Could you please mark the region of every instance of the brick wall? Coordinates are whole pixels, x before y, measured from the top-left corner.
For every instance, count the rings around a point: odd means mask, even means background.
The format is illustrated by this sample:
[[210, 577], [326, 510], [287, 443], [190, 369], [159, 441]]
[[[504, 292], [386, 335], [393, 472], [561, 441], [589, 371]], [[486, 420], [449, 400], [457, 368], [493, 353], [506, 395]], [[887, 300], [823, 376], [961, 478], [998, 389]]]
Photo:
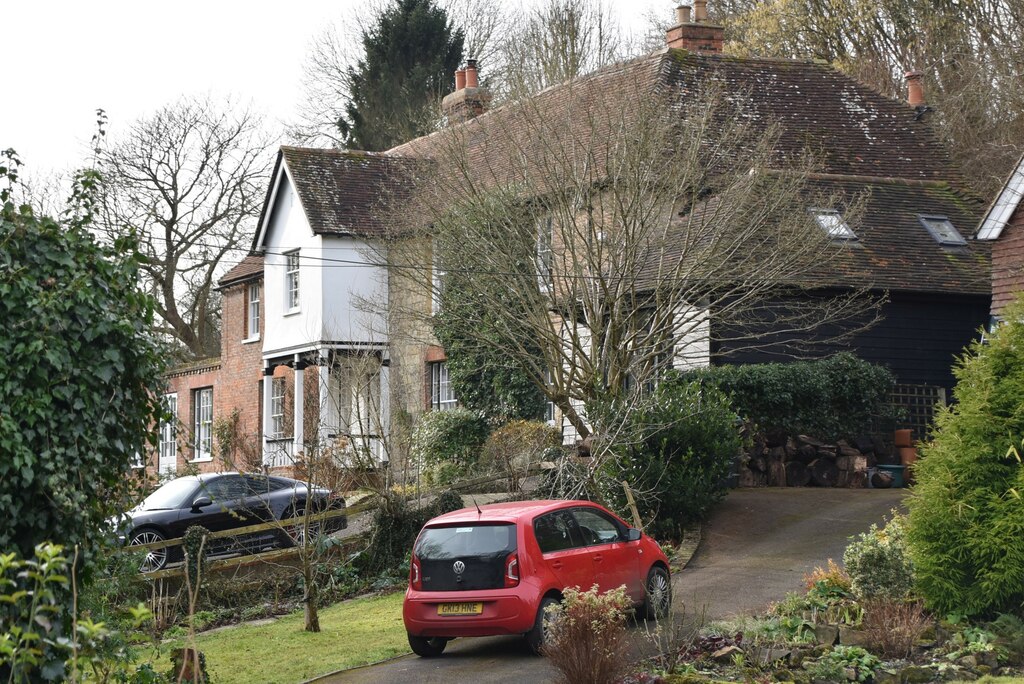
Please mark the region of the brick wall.
[[[192, 471], [211, 472], [246, 468], [255, 458], [258, 463], [261, 453], [260, 407], [261, 401], [263, 316], [261, 310], [260, 337], [247, 339], [248, 322], [246, 318], [250, 283], [262, 281], [258, 277], [233, 284], [223, 290], [221, 357], [177, 369], [167, 375], [168, 392], [177, 394], [178, 441], [177, 473]], [[209, 460], [194, 460], [194, 400], [196, 389], [213, 387], [213, 416], [215, 431], [217, 426], [230, 425], [231, 431], [237, 438], [233, 447], [225, 453], [225, 446], [214, 437], [213, 458]], [[159, 459], [154, 455], [146, 459], [147, 472], [155, 474]]]
[[1013, 215], [1000, 236], [993, 244], [992, 259], [992, 315], [998, 315], [1003, 308], [1012, 301], [1016, 293], [1024, 290], [1024, 204], [1021, 204]]

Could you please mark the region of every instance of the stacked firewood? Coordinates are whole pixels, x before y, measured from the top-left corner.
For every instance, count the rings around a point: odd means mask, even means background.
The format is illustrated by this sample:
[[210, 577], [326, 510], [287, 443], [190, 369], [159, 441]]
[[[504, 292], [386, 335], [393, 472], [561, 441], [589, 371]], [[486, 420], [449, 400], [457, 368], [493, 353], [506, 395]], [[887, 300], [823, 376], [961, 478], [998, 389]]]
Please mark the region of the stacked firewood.
[[789, 437], [774, 435], [757, 435], [744, 458], [744, 466], [740, 468], [740, 486], [755, 487], [811, 486], [860, 488], [868, 486], [869, 469], [874, 469], [877, 464], [892, 462], [893, 448], [878, 437], [866, 437], [829, 443], [804, 435]]

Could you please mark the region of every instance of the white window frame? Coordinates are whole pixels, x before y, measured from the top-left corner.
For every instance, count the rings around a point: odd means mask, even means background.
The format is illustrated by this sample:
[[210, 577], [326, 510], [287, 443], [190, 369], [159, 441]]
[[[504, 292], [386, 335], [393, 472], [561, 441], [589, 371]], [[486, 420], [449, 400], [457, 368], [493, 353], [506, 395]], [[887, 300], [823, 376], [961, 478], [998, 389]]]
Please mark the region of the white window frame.
[[551, 216], [544, 216], [537, 220], [536, 229], [535, 262], [539, 290], [545, 294], [551, 293], [553, 286], [553, 221]]
[[430, 385], [431, 409], [444, 411], [453, 409], [458, 406], [458, 401], [451, 388], [448, 365], [446, 361], [430, 363]]
[[849, 226], [843, 218], [839, 211], [832, 209], [812, 208], [810, 211], [819, 227], [824, 231], [828, 237], [837, 240], [854, 241], [858, 240], [858, 236]]
[[281, 439], [285, 438], [285, 415], [286, 393], [287, 387], [285, 378], [271, 378], [271, 397], [270, 414], [271, 414], [269, 439]]
[[[177, 453], [177, 433], [178, 411], [177, 393], [167, 393], [163, 397], [164, 410], [169, 414], [169, 418], [162, 418], [159, 425], [159, 435], [157, 469], [161, 472], [171, 472], [176, 469]], [[162, 463], [169, 459], [175, 466], [165, 471], [160, 471]]]
[[193, 461], [207, 461], [212, 460], [213, 420], [213, 387], [206, 387], [193, 390], [193, 408], [194, 445], [193, 443], [194, 454]]
[[291, 312], [299, 310], [300, 306], [300, 282], [299, 277], [300, 261], [299, 250], [284, 253], [285, 261], [285, 308], [287, 312]]
[[249, 285], [247, 289], [247, 316], [246, 320], [247, 340], [253, 340], [259, 339], [260, 333], [260, 311], [261, 289], [261, 283], [258, 281]]

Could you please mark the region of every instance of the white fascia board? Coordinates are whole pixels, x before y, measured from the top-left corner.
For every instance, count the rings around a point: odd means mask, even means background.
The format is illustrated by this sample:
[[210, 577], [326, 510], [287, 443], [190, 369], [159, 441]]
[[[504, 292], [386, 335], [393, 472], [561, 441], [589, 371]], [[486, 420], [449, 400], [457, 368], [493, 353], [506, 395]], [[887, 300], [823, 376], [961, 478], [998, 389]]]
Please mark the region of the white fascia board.
[[1024, 157], [1023, 155], [1016, 168], [991, 206], [976, 234], [978, 240], [996, 240], [1000, 235], [1024, 196]]
[[274, 214], [274, 210], [281, 184], [281, 180], [285, 172], [286, 163], [282, 154], [280, 163], [276, 174], [272, 181], [272, 188], [271, 193], [267, 201], [267, 206], [263, 212], [262, 221], [258, 227], [258, 237], [254, 247], [261, 252], [265, 250], [265, 242], [270, 223]]

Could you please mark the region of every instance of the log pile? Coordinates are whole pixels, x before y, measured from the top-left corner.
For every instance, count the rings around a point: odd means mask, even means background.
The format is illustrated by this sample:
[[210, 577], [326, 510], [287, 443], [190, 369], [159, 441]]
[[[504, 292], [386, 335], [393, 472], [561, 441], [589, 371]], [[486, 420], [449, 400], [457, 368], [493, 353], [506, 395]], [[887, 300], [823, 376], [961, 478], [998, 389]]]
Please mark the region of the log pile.
[[860, 488], [868, 486], [868, 473], [879, 463], [892, 462], [893, 448], [878, 437], [866, 437], [829, 443], [804, 435], [792, 437], [757, 435], [744, 458], [745, 466], [740, 469], [740, 487], [787, 486], [807, 486]]

